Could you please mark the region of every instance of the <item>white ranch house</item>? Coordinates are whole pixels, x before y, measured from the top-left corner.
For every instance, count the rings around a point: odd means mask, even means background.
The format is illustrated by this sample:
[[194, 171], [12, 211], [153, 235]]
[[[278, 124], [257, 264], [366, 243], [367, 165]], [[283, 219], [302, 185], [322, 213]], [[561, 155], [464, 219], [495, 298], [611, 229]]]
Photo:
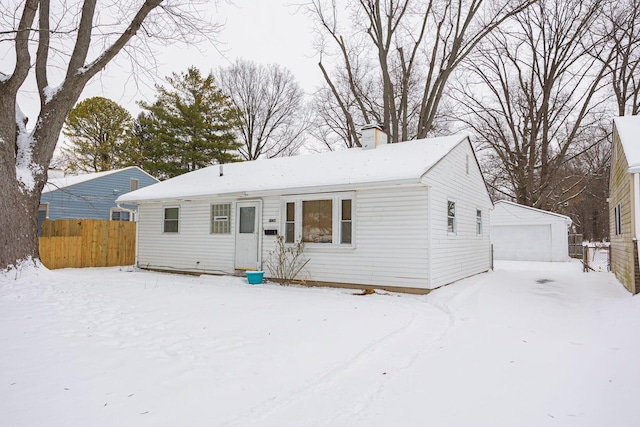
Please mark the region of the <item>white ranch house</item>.
[[363, 135], [364, 147], [323, 153], [210, 166], [122, 196], [116, 202], [138, 204], [138, 267], [171, 271], [232, 274], [241, 270], [266, 269], [265, 262], [274, 248], [277, 235], [282, 235], [288, 243], [303, 239], [308, 263], [299, 277], [309, 284], [335, 284], [417, 291], [426, 291], [490, 269], [489, 215], [492, 203], [468, 136], [458, 135], [386, 145], [386, 135], [377, 129], [366, 129]]

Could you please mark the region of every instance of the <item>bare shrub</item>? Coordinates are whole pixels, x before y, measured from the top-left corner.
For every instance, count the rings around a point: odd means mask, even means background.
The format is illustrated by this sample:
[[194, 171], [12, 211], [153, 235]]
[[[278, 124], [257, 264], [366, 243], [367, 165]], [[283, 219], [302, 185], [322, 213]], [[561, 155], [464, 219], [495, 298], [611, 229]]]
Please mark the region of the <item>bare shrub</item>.
[[281, 284], [286, 285], [291, 284], [298, 276], [298, 275], [310, 260], [304, 256], [304, 243], [300, 240], [292, 245], [286, 245], [282, 235], [277, 236], [275, 249], [268, 252], [268, 257], [266, 264], [272, 278], [277, 279]]

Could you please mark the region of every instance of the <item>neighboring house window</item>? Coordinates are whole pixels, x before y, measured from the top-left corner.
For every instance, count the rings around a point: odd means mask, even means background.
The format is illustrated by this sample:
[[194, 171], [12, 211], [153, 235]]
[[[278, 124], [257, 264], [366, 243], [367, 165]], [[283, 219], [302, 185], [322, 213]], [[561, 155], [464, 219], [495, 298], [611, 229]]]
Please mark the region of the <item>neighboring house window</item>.
[[295, 243], [295, 202], [287, 202], [285, 205], [285, 243]]
[[126, 210], [119, 209], [115, 208], [117, 209], [111, 209], [110, 212], [110, 219], [116, 221], [129, 221], [131, 220], [131, 216], [130, 211]]
[[48, 219], [49, 215], [49, 203], [41, 203], [38, 210], [37, 217], [37, 222], [38, 228], [37, 232], [39, 237], [43, 236], [42, 235], [42, 225], [45, 220]]
[[466, 155], [466, 163], [465, 168], [467, 176], [469, 173], [469, 155]]
[[302, 202], [302, 239], [304, 242], [323, 243], [332, 243], [333, 229], [333, 200], [310, 200]]
[[134, 191], [139, 189], [139, 179], [134, 178], [130, 178], [130, 191]]
[[476, 213], [476, 231], [477, 235], [482, 235], [482, 212], [481, 210], [477, 210]]
[[211, 206], [211, 234], [229, 234], [231, 231], [231, 222], [230, 218], [231, 212], [231, 203], [225, 204], [216, 204]]
[[451, 201], [447, 201], [447, 231], [450, 233], [455, 233], [456, 231], [456, 221], [455, 202]]
[[341, 226], [340, 231], [341, 235], [340, 242], [342, 244], [352, 244], [352, 199], [342, 199], [341, 202]]
[[177, 233], [179, 229], [179, 207], [165, 207], [164, 210], [164, 233]]
[[301, 197], [294, 197], [284, 201], [282, 214], [285, 243], [294, 243], [297, 239], [301, 238], [303, 242], [311, 244], [352, 245], [354, 241], [353, 216], [354, 209], [353, 192], [346, 193], [325, 194], [319, 199]]
[[617, 204], [614, 209], [615, 232], [616, 236], [622, 234], [621, 221], [621, 204]]

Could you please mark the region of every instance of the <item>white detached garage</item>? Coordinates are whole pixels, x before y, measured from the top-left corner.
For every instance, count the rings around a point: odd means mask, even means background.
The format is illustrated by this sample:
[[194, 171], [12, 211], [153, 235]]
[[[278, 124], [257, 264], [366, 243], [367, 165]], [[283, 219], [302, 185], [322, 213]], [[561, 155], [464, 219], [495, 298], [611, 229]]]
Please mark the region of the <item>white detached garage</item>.
[[568, 248], [568, 228], [572, 222], [570, 218], [566, 216], [530, 207], [507, 201], [497, 201], [494, 206], [494, 210], [491, 215], [491, 241], [494, 252], [494, 259], [501, 260], [536, 261], [569, 261]]

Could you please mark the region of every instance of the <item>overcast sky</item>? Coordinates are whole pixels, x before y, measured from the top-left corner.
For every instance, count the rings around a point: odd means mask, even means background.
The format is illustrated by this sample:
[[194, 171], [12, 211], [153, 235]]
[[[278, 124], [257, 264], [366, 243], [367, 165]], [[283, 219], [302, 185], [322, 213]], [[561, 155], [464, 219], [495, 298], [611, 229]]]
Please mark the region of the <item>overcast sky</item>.
[[[131, 77], [130, 63], [121, 56], [111, 63], [87, 85], [79, 100], [97, 95], [109, 98], [126, 108], [135, 116], [140, 110], [136, 103], [141, 100], [152, 102], [155, 96], [154, 83], [163, 83], [161, 79], [173, 72], [181, 72], [193, 65], [205, 73], [222, 66], [227, 66], [238, 58], [242, 58], [264, 64], [277, 63], [291, 70], [305, 91], [311, 93], [322, 79], [312, 45], [313, 39], [311, 19], [292, 4], [292, 0], [235, 0], [233, 5], [225, 2], [211, 2], [211, 13], [215, 20], [224, 25], [217, 38], [218, 44], [202, 43], [196, 47], [174, 46], [158, 49], [160, 54], [156, 59], [160, 65], [156, 76], [157, 82], [145, 77], [139, 85]], [[31, 76], [33, 88], [21, 93], [19, 100], [20, 107], [30, 119], [29, 124], [35, 123], [35, 116], [39, 109], [39, 101], [35, 85], [35, 79]], [[12, 70], [11, 47], [5, 44], [1, 46], [0, 62], [8, 61], [0, 67], [6, 73]]]
[[[205, 73], [220, 66], [227, 66], [237, 58], [242, 58], [264, 64], [277, 63], [290, 69], [298, 81], [307, 92], [312, 92], [315, 86], [320, 82], [321, 76], [312, 47], [313, 36], [311, 19], [295, 6], [290, 6], [291, 0], [266, 1], [262, 0], [236, 0], [234, 5], [220, 4], [215, 7], [213, 14], [224, 26], [219, 36], [219, 44], [215, 47], [209, 44], [204, 44], [188, 49], [183, 46], [166, 47], [159, 59], [162, 68], [158, 71], [158, 77], [163, 77], [175, 72], [185, 71], [189, 66], [194, 65]], [[104, 75], [96, 80], [84, 93], [83, 97], [99, 95], [113, 99], [135, 114], [140, 110], [135, 103], [140, 100], [153, 101], [156, 91], [151, 87], [138, 87], [132, 82], [126, 83], [127, 70], [110, 68]]]

